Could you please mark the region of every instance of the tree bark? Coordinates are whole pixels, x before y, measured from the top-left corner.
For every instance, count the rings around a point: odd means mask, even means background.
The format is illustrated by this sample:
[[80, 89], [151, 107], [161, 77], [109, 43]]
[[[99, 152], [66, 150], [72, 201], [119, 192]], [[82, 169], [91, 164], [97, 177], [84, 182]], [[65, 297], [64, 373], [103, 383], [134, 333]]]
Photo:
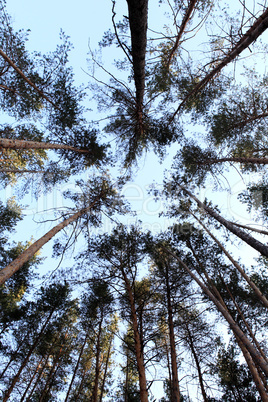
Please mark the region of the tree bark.
[[100, 395], [99, 402], [102, 402], [103, 398], [105, 383], [107, 375], [109, 362], [110, 358], [110, 356], [112, 345], [112, 338], [111, 336], [110, 340], [105, 363], [105, 367], [104, 372], [102, 384], [100, 392]]
[[140, 396], [141, 402], [148, 402], [148, 394], [146, 380], [144, 360], [143, 352], [142, 348], [141, 335], [139, 332], [139, 328], [138, 323], [136, 310], [135, 306], [135, 302], [131, 287], [128, 279], [123, 268], [121, 270], [126, 287], [129, 299], [131, 310], [131, 314], [134, 336], [135, 346], [135, 350], [137, 363], [137, 367], [139, 376]]
[[5, 61], [24, 79], [31, 87], [35, 89], [35, 90], [42, 98], [46, 100], [57, 109], [60, 110], [60, 108], [52, 101], [33, 83], [28, 79], [25, 75], [16, 65], [4, 52], [1, 48], [0, 50], [0, 56], [2, 56]]
[[100, 355], [101, 349], [100, 351], [101, 336], [102, 330], [103, 316], [102, 315], [99, 323], [96, 348], [96, 357], [95, 372], [94, 385], [92, 398], [92, 402], [98, 402], [98, 389], [100, 370]]
[[192, 216], [195, 218], [211, 237], [217, 244], [239, 272], [240, 272], [241, 276], [245, 279], [248, 284], [252, 289], [255, 293], [256, 295], [266, 308], [268, 309], [268, 301], [267, 299], [253, 281], [251, 280], [243, 269], [232, 257], [221, 243], [210, 231], [196, 216], [196, 215], [191, 212]]
[[54, 236], [64, 228], [73, 222], [77, 220], [84, 214], [90, 210], [100, 199], [101, 195], [99, 195], [88, 207], [83, 209], [72, 215], [68, 218], [54, 227], [38, 240], [35, 242], [18, 257], [7, 266], [0, 271], [0, 285], [4, 283], [8, 279], [23, 266], [23, 264], [31, 259], [38, 250], [42, 248], [44, 244], [45, 244]]
[[248, 30], [235, 45], [231, 50], [216, 67], [211, 70], [194, 88], [183, 100], [178, 107], [169, 121], [173, 121], [176, 115], [184, 105], [188, 99], [195, 95], [203, 89], [209, 81], [219, 73], [222, 69], [236, 58], [258, 38], [268, 27], [268, 7], [264, 12], [253, 24]]
[[81, 149], [67, 145], [61, 144], [55, 144], [44, 142], [32, 141], [15, 139], [5, 138], [0, 138], [0, 151], [2, 149], [1, 148], [10, 149], [25, 149], [29, 150], [30, 149], [59, 149], [68, 150], [80, 153], [89, 153], [90, 151], [83, 149]]
[[218, 310], [224, 317], [228, 323], [231, 329], [238, 337], [245, 346], [251, 355], [256, 365], [260, 367], [266, 376], [268, 376], [268, 364], [266, 361], [251, 343], [243, 332], [226, 309], [216, 297], [199, 279], [188, 267], [180, 258], [166, 247], [162, 246], [163, 250], [164, 250], [175, 258], [183, 267], [195, 281], [200, 287], [203, 291], [214, 304]]
[[27, 393], [29, 390], [33, 381], [34, 381], [34, 379], [41, 366], [42, 362], [44, 358], [43, 356], [42, 356], [29, 382], [24, 392], [20, 401], [21, 402], [23, 402], [25, 400]]
[[194, 199], [200, 208], [201, 208], [205, 211], [224, 226], [231, 232], [234, 234], [253, 248], [258, 251], [263, 255], [267, 257], [268, 257], [268, 247], [237, 227], [230, 222], [225, 219], [217, 213], [211, 208], [207, 206], [198, 199], [197, 197], [184, 187], [180, 185], [180, 188], [188, 195], [193, 199]]
[[80, 362], [85, 346], [88, 338], [88, 334], [86, 334], [84, 341], [79, 354], [78, 358], [73, 374], [68, 390], [68, 391], [65, 398], [65, 402], [67, 402], [69, 395], [71, 391], [72, 386], [77, 372]]
[[171, 387], [172, 388], [171, 397], [172, 402], [180, 402], [180, 395], [178, 375], [176, 349], [174, 332], [173, 313], [172, 309], [171, 298], [169, 278], [168, 266], [168, 262], [165, 266], [165, 271], [166, 293], [167, 299], [168, 321], [169, 333], [170, 343], [171, 365], [172, 378]]
[[4, 395], [3, 402], [6, 402], [9, 398], [10, 395], [14, 388], [14, 387], [19, 379], [21, 373], [24, 368], [28, 362], [33, 352], [40, 340], [44, 332], [46, 327], [50, 320], [54, 312], [54, 308], [50, 313], [41, 329], [41, 330], [35, 340], [35, 341], [28, 352], [20, 367], [18, 371], [14, 377], [10, 386]]
[[172, 59], [174, 56], [178, 48], [180, 40], [188, 22], [190, 21], [192, 13], [194, 12], [195, 7], [196, 3], [200, 0], [190, 0], [186, 11], [180, 26], [180, 28], [177, 36], [174, 45], [171, 50], [169, 56], [167, 63], [167, 69], [169, 69]]
[[202, 394], [204, 402], [208, 402], [207, 396], [205, 390], [204, 383], [203, 379], [202, 372], [197, 354], [195, 350], [194, 345], [193, 339], [190, 331], [187, 324], [187, 327], [186, 325], [189, 342], [189, 345], [195, 361], [198, 373], [198, 376]]

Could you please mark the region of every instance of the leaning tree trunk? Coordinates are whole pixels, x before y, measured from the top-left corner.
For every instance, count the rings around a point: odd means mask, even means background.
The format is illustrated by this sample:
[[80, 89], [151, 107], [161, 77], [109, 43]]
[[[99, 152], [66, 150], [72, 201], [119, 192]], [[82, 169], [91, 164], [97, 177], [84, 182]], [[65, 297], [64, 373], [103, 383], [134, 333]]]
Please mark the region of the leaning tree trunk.
[[211, 208], [207, 206], [198, 199], [197, 197], [184, 187], [180, 185], [180, 188], [188, 195], [193, 199], [194, 199], [200, 208], [201, 208], [205, 211], [224, 226], [231, 232], [234, 234], [253, 248], [258, 251], [263, 255], [267, 257], [268, 257], [268, 247], [237, 227], [230, 222], [225, 219], [217, 213]]
[[245, 346], [251, 355], [256, 365], [260, 367], [266, 376], [268, 376], [268, 364], [266, 361], [256, 349], [252, 344], [247, 337], [240, 328], [229, 313], [224, 307], [214, 294], [210, 291], [206, 285], [202, 282], [199, 279], [181, 259], [173, 252], [166, 247], [162, 246], [163, 250], [171, 255], [182, 265], [185, 270], [195, 281], [200, 287], [203, 291], [214, 304], [218, 310], [224, 317], [228, 323], [231, 329], [238, 337]]
[[102, 330], [103, 316], [102, 314], [98, 327], [98, 331], [96, 349], [96, 354], [95, 373], [94, 384], [93, 391], [92, 402], [98, 402], [98, 392], [99, 386], [98, 388], [100, 373], [100, 363], [101, 343], [101, 338]]
[[100, 199], [101, 195], [99, 195], [90, 205], [90, 206], [79, 211], [63, 221], [54, 227], [38, 240], [35, 242], [19, 256], [6, 267], [0, 271], [0, 285], [4, 283], [8, 279], [23, 266], [23, 264], [30, 260], [38, 250], [42, 248], [44, 244], [45, 244], [54, 236], [64, 228], [73, 222], [77, 220], [84, 214], [92, 208]]
[[243, 269], [233, 258], [218, 239], [214, 236], [208, 228], [197, 218], [195, 214], [191, 212], [191, 215], [195, 218], [211, 237], [216, 243], [224, 253], [245, 280], [255, 293], [258, 298], [263, 304], [268, 310], [268, 301], [267, 299], [256, 285], [250, 278]]
[[43, 335], [44, 332], [54, 312], [54, 308], [50, 313], [42, 327], [41, 330], [36, 338], [34, 342], [23, 361], [18, 371], [14, 377], [8, 389], [5, 393], [4, 395], [3, 402], [5, 402], [9, 399], [10, 395], [19, 379], [21, 373], [24, 368], [28, 362], [34, 350], [38, 344]]
[[44, 142], [15, 139], [5, 138], [0, 138], [0, 151], [2, 149], [1, 148], [10, 149], [28, 149], [26, 150], [35, 149], [60, 149], [74, 151], [80, 153], [87, 153], [90, 151], [83, 149], [81, 149], [67, 145], [61, 144], [55, 144]]
[[169, 121], [173, 121], [176, 115], [181, 109], [188, 100], [190, 98], [195, 95], [203, 89], [207, 84], [211, 80], [227, 65], [235, 59], [257, 39], [268, 27], [268, 7], [264, 12], [254, 23], [235, 45], [233, 47], [229, 53], [224, 57], [222, 61], [205, 76], [182, 101], [173, 115]]
[[28, 79], [25, 75], [16, 65], [6, 54], [1, 48], [0, 50], [0, 55], [23, 79], [25, 81], [44, 99], [46, 100], [57, 109], [59, 110], [61, 109], [42, 92], [32, 81]]

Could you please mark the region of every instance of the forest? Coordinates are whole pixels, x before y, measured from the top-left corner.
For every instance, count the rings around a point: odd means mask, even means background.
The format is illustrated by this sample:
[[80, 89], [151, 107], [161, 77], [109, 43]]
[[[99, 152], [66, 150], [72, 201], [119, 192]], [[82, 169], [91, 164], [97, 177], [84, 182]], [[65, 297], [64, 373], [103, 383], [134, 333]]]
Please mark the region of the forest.
[[[21, 402], [149, 402], [268, 402], [268, 227], [268, 176], [266, 170], [268, 155], [267, 119], [268, 115], [267, 67], [268, 10], [266, 1], [242, 0], [150, 0], [113, 0], [109, 1], [110, 23], [104, 31], [95, 50], [88, 45], [87, 65], [82, 84], [76, 78], [77, 70], [72, 65], [72, 37], [61, 30], [59, 41], [47, 52], [28, 50], [28, 43], [31, 33], [26, 25], [16, 29], [6, 1], [0, 0], [0, 232], [0, 401]], [[142, 188], [142, 178], [149, 170], [152, 178], [146, 198], [160, 206], [153, 225], [145, 224], [147, 218], [128, 195], [126, 188]], [[38, 218], [30, 214], [31, 202], [54, 197], [55, 191], [63, 200], [62, 206], [55, 203]], [[227, 199], [231, 199], [239, 213], [235, 214]]]

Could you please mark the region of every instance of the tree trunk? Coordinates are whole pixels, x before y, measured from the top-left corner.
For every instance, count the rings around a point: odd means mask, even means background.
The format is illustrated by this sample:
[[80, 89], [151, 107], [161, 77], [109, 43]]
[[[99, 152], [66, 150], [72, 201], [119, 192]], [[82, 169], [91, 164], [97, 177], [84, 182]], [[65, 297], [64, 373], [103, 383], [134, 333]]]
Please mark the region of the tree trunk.
[[200, 0], [190, 0], [186, 11], [180, 26], [178, 34], [175, 41], [174, 45], [171, 50], [169, 56], [167, 63], [167, 69], [169, 69], [172, 59], [173, 58], [175, 53], [178, 48], [180, 40], [185, 29], [187, 24], [191, 18], [192, 13], [194, 12], [195, 7], [196, 3]]
[[54, 308], [50, 313], [41, 329], [38, 336], [36, 337], [35, 341], [28, 352], [20, 367], [18, 371], [13, 379], [11, 384], [7, 391], [5, 392], [3, 402], [7, 401], [16, 384], [19, 379], [21, 373], [24, 368], [28, 362], [33, 352], [40, 340], [44, 332], [46, 327], [50, 320], [54, 312]]
[[222, 69], [236, 58], [258, 38], [268, 27], [268, 7], [264, 12], [253, 24], [248, 30], [235, 45], [230, 51], [216, 67], [206, 75], [182, 101], [173, 115], [169, 121], [173, 121], [176, 115], [181, 109], [187, 101], [190, 98], [195, 95], [203, 89], [211, 79], [215, 77]]
[[97, 339], [96, 350], [96, 359], [95, 372], [94, 385], [92, 398], [92, 402], [98, 402], [98, 387], [100, 371], [100, 354], [101, 350], [100, 349], [101, 337], [102, 329], [103, 317], [102, 315], [99, 323]]
[[44, 363], [42, 368], [39, 373], [35, 383], [31, 391], [26, 400], [26, 402], [31, 402], [32, 395], [40, 379], [43, 374], [45, 368], [47, 364], [48, 360], [50, 356], [50, 352], [52, 349], [51, 347], [49, 353], [48, 352]]
[[64, 228], [71, 223], [77, 220], [84, 214], [92, 208], [100, 199], [101, 195], [99, 195], [90, 205], [89, 207], [83, 209], [72, 215], [68, 218], [54, 227], [38, 240], [35, 242], [18, 257], [6, 267], [0, 271], [0, 285], [4, 283], [8, 279], [23, 266], [23, 264], [31, 259], [37, 251], [41, 249], [41, 247], [45, 244], [54, 236]]
[[196, 216], [196, 215], [191, 212], [192, 216], [195, 218], [211, 237], [217, 244], [239, 272], [240, 272], [241, 276], [245, 279], [248, 284], [252, 289], [255, 293], [256, 295], [266, 308], [268, 309], [268, 301], [267, 299], [262, 293], [256, 285], [248, 276], [241, 266], [236, 262], [224, 247], [219, 241], [210, 231]]
[[129, 299], [131, 310], [131, 315], [133, 328], [135, 345], [135, 349], [139, 378], [140, 396], [141, 402], [148, 402], [148, 394], [146, 380], [144, 360], [143, 352], [142, 348], [141, 335], [139, 332], [139, 328], [138, 323], [136, 310], [135, 306], [135, 302], [131, 287], [128, 279], [123, 268], [121, 270], [126, 287]]
[[52, 101], [33, 83], [27, 78], [24, 74], [16, 65], [4, 52], [1, 48], [0, 50], [0, 54], [7, 63], [24, 79], [31, 87], [35, 89], [35, 90], [42, 98], [46, 100], [57, 109], [60, 110], [60, 108]]
[[35, 377], [41, 366], [42, 362], [44, 358], [43, 356], [42, 356], [31, 378], [31, 379], [28, 384], [26, 388], [20, 401], [21, 402], [23, 402], [25, 400], [27, 393], [28, 392]]
[[110, 358], [110, 356], [112, 345], [112, 338], [111, 336], [110, 340], [105, 363], [105, 366], [103, 378], [101, 389], [100, 395], [99, 402], [102, 402], [103, 398], [105, 383], [107, 375], [109, 362]]
[[205, 390], [203, 378], [201, 369], [198, 357], [194, 347], [194, 344], [192, 336], [188, 327], [188, 324], [187, 326], [187, 332], [189, 341], [189, 345], [195, 361], [198, 373], [198, 376], [202, 394], [204, 402], [208, 402], [207, 396]]
[[26, 150], [33, 149], [60, 149], [74, 151], [80, 153], [89, 153], [89, 151], [87, 150], [81, 149], [67, 145], [61, 144], [53, 144], [51, 143], [34, 141], [24, 140], [5, 138], [0, 138], [0, 151], [2, 149], [1, 148], [8, 149], [28, 149]]
[[180, 258], [166, 247], [162, 246], [163, 250], [164, 250], [178, 260], [178, 261], [200, 287], [212, 302], [214, 303], [218, 310], [224, 317], [228, 323], [231, 329], [238, 337], [245, 346], [251, 355], [256, 365], [260, 367], [267, 377], [268, 375], [268, 364], [266, 361], [251, 343], [243, 332], [228, 312], [221, 303], [216, 297], [199, 279], [188, 267]]
[[168, 320], [169, 334], [170, 343], [171, 365], [172, 378], [171, 387], [171, 398], [172, 402], [180, 402], [180, 395], [178, 375], [176, 349], [174, 332], [173, 313], [172, 309], [170, 289], [169, 278], [168, 263], [166, 263], [165, 270], [166, 293], [167, 299]]
[[73, 374], [68, 390], [68, 391], [65, 398], [65, 402], [67, 402], [72, 386], [78, 369], [83, 352], [88, 338], [88, 334], [86, 334], [84, 341], [79, 354], [78, 358]]
[[205, 211], [224, 226], [231, 232], [241, 239], [253, 248], [258, 251], [263, 255], [267, 257], [268, 257], [268, 247], [237, 227], [230, 222], [225, 219], [217, 213], [211, 208], [207, 206], [203, 203], [188, 190], [185, 187], [181, 186], [179, 187], [188, 195], [193, 199], [195, 200], [199, 207], [200, 208], [201, 208]]

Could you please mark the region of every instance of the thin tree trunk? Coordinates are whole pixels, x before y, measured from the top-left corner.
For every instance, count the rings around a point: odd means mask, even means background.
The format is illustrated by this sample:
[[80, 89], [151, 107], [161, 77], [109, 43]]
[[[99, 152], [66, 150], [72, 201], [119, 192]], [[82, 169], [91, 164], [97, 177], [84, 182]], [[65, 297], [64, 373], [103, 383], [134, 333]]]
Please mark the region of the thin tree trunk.
[[195, 361], [198, 373], [198, 376], [202, 394], [204, 402], [208, 402], [207, 396], [205, 390], [202, 372], [197, 354], [195, 350], [192, 336], [188, 327], [188, 324], [187, 326], [187, 332], [189, 341], [189, 345]]
[[74, 151], [80, 153], [89, 153], [90, 151], [83, 149], [81, 149], [67, 145], [61, 144], [53, 144], [51, 143], [34, 141], [24, 140], [5, 138], [0, 138], [0, 151], [2, 149], [1, 148], [8, 149], [28, 149], [26, 150], [33, 149], [60, 149]]
[[224, 247], [219, 241], [210, 231], [196, 216], [196, 215], [191, 212], [192, 216], [195, 218], [211, 237], [217, 244], [239, 272], [240, 272], [241, 276], [245, 279], [248, 284], [252, 289], [255, 293], [256, 295], [266, 308], [268, 308], [268, 301], [267, 299], [256, 285], [248, 276], [241, 266], [236, 262]]
[[100, 395], [99, 402], [102, 402], [103, 398], [105, 384], [107, 376], [108, 368], [110, 357], [111, 350], [112, 344], [112, 338], [111, 336], [110, 340], [105, 363], [105, 366], [103, 378]]
[[6, 267], [0, 271], [0, 285], [4, 283], [8, 279], [23, 266], [23, 264], [31, 259], [37, 251], [41, 249], [49, 240], [64, 228], [71, 223], [77, 220], [84, 214], [92, 208], [101, 198], [101, 193], [88, 207], [83, 209], [72, 215], [68, 218], [54, 227], [38, 240], [35, 242], [19, 256]]
[[211, 208], [207, 206], [203, 203], [193, 194], [183, 186], [179, 187], [188, 195], [193, 199], [195, 200], [199, 207], [200, 208], [201, 208], [205, 211], [224, 226], [231, 232], [241, 239], [253, 248], [258, 251], [263, 255], [267, 257], [268, 257], [268, 247], [237, 227], [230, 222], [225, 219], [217, 213]]
[[268, 235], [268, 232], [264, 230], [244, 225], [229, 221], [231, 223], [234, 225], [247, 230], [253, 231], [257, 233], [263, 234], [264, 235]]
[[68, 391], [65, 398], [65, 402], [67, 402], [72, 386], [78, 369], [83, 352], [88, 338], [88, 332], [85, 337], [84, 341], [79, 354], [78, 358], [73, 374], [68, 390]]
[[63, 343], [62, 343], [55, 359], [53, 362], [52, 368], [50, 370], [45, 386], [40, 397], [39, 402], [42, 402], [44, 398], [45, 398], [49, 391], [49, 390], [51, 387], [47, 390], [48, 385], [49, 386], [54, 373], [55, 368], [58, 364], [63, 351], [66, 340], [68, 336], [68, 330], [65, 334]]
[[86, 374], [87, 370], [85, 369], [84, 369], [81, 380], [77, 394], [75, 398], [75, 402], [77, 402], [81, 393], [82, 389]]
[[163, 250], [164, 250], [175, 258], [183, 267], [195, 281], [212, 302], [214, 303], [218, 310], [224, 317], [228, 323], [231, 329], [239, 338], [243, 343], [248, 350], [252, 357], [256, 365], [260, 367], [267, 377], [268, 375], [268, 364], [264, 358], [261, 355], [255, 348], [237, 324], [229, 313], [224, 307], [221, 303], [216, 297], [199, 279], [188, 267], [180, 258], [166, 247], [162, 246]]
[[42, 362], [44, 358], [43, 356], [42, 356], [31, 378], [31, 379], [28, 384], [24, 392], [20, 401], [21, 402], [23, 402], [27, 394], [27, 392], [28, 392], [35, 377], [41, 366]]
[[194, 164], [201, 165], [207, 165], [220, 163], [227, 162], [249, 163], [254, 164], [268, 164], [268, 158], [258, 157], [225, 157], [221, 158], [209, 158], [203, 161], [193, 161]]
[[190, 0], [184, 16], [180, 26], [180, 28], [177, 36], [174, 45], [171, 50], [169, 56], [167, 63], [167, 69], [169, 69], [172, 59], [174, 56], [178, 48], [180, 40], [188, 22], [189, 22], [192, 17], [192, 14], [194, 11], [196, 3], [200, 0]]
[[148, 394], [146, 380], [144, 360], [143, 352], [142, 348], [141, 335], [139, 332], [139, 328], [137, 318], [137, 313], [136, 313], [134, 297], [132, 291], [129, 281], [125, 273], [124, 269], [120, 268], [122, 273], [128, 295], [131, 308], [131, 315], [134, 335], [135, 347], [137, 366], [139, 376], [140, 396], [141, 402], [148, 402]]
[[36, 337], [35, 341], [28, 352], [20, 367], [18, 371], [14, 377], [10, 386], [6, 392], [5, 391], [3, 402], [7, 401], [16, 384], [19, 379], [21, 373], [24, 368], [28, 362], [33, 352], [40, 340], [44, 332], [46, 327], [50, 320], [54, 312], [54, 308], [50, 313], [41, 329], [38, 336]]
[[[26, 402], [31, 402], [32, 395], [34, 391], [36, 388], [37, 384], [38, 384], [41, 377], [47, 364], [48, 360], [50, 356], [50, 353], [51, 352], [49, 352], [46, 357], [45, 361], [42, 368], [39, 373], [35, 383], [31, 391], [26, 400]], [[51, 348], [50, 348], [50, 351], [53, 349]]]
[[211, 79], [215, 77], [224, 67], [234, 60], [258, 38], [268, 27], [268, 7], [264, 12], [253, 24], [248, 30], [235, 45], [231, 50], [215, 68], [206, 75], [182, 101], [173, 115], [170, 120], [172, 122], [177, 114], [188, 100], [190, 98], [195, 95], [203, 89]]
[[103, 317], [102, 315], [99, 324], [97, 339], [96, 350], [96, 359], [95, 372], [94, 385], [92, 398], [92, 402], [98, 402], [98, 387], [100, 371], [100, 349], [101, 337], [102, 329]]
[[172, 376], [172, 380], [171, 385], [172, 391], [171, 396], [172, 402], [180, 402], [180, 395], [178, 375], [176, 349], [174, 332], [173, 313], [172, 309], [170, 289], [169, 279], [168, 262], [165, 267], [165, 271], [166, 293], [167, 299], [168, 321], [169, 333], [170, 343], [171, 365]]
[[42, 98], [46, 100], [57, 109], [60, 110], [60, 108], [52, 101], [33, 83], [28, 79], [25, 75], [16, 65], [6, 54], [1, 48], [0, 50], [0, 54], [7, 63], [24, 79], [31, 87], [35, 89], [35, 90]]

